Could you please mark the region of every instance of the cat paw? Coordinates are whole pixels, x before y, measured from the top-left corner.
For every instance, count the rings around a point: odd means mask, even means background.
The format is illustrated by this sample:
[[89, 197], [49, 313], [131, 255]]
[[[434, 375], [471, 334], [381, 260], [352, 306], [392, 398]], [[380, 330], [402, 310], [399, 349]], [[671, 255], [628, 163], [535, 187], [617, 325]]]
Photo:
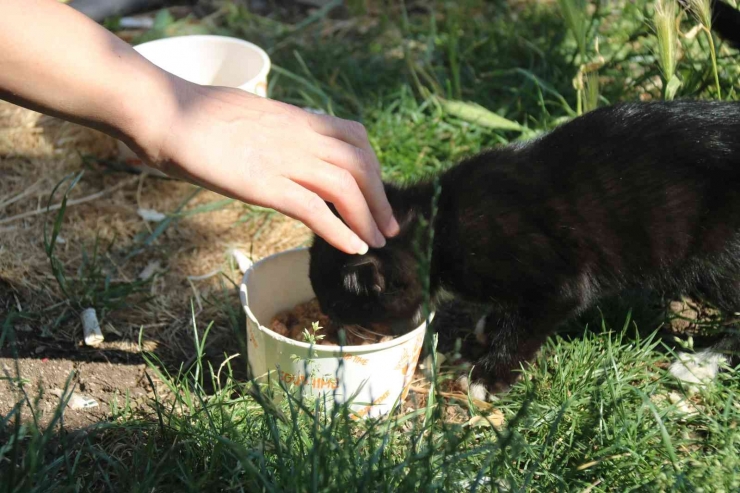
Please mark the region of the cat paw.
[[468, 375], [461, 375], [457, 380], [458, 385], [459, 385], [463, 392], [467, 392], [473, 399], [485, 402], [486, 401], [493, 397], [488, 391], [484, 385], [480, 383], [470, 383]]
[[480, 381], [470, 383], [468, 375], [462, 375], [457, 379], [457, 383], [461, 390], [469, 394], [472, 399], [484, 402], [494, 402], [498, 400], [498, 395], [506, 393], [511, 389], [510, 385], [502, 384], [496, 384], [491, 387], [486, 385]]
[[715, 379], [722, 364], [728, 362], [725, 355], [707, 349], [694, 353], [678, 353], [678, 359], [671, 364], [669, 371], [674, 377], [683, 382], [689, 384], [704, 384], [709, 383]]

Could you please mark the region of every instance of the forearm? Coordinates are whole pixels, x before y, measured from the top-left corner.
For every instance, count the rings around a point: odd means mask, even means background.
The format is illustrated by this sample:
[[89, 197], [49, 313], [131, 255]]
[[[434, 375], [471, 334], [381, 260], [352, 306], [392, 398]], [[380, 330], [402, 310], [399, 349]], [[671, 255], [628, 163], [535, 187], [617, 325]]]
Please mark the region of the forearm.
[[144, 59], [130, 46], [105, 29], [76, 11], [55, 0], [0, 0], [0, 97], [22, 106], [90, 126], [122, 139], [140, 149], [150, 147], [146, 141], [155, 135], [156, 126], [165, 124], [176, 105], [177, 91], [172, 87], [180, 82]]

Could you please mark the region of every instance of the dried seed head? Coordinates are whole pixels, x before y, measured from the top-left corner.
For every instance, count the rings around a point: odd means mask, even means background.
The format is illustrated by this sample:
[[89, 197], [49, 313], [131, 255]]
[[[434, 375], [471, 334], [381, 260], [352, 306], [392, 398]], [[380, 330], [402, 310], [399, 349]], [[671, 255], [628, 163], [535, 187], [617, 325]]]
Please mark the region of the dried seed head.
[[712, 22], [712, 8], [711, 4], [712, 0], [687, 0], [689, 8], [706, 30], [711, 32]]
[[674, 76], [677, 63], [678, 40], [677, 23], [678, 8], [675, 0], [657, 0], [653, 17], [653, 21], [658, 43], [658, 58], [660, 66], [665, 76], [665, 80], [668, 81]]

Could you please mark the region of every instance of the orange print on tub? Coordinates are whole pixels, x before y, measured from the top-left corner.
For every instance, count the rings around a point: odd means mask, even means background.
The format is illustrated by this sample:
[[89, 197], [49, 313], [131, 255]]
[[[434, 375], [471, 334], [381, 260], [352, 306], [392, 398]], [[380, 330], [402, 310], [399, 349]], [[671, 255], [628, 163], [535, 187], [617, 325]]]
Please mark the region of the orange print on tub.
[[373, 400], [370, 405], [364, 407], [356, 412], [356, 416], [354, 415], [350, 416], [354, 419], [358, 419], [363, 417], [369, 413], [373, 406], [376, 406], [383, 403], [390, 395], [390, 390], [386, 390], [379, 398]]
[[366, 366], [369, 360], [358, 355], [349, 354], [345, 354], [342, 356], [345, 361], [355, 363], [361, 365]]
[[404, 348], [402, 356], [395, 368], [396, 370], [401, 371], [404, 375], [403, 389], [401, 397], [401, 401], [405, 400], [408, 394], [420, 353], [423, 345], [424, 335], [422, 333], [416, 337], [413, 348], [410, 352], [408, 349]]
[[298, 386], [305, 384], [317, 390], [334, 390], [338, 388], [339, 383], [337, 379], [332, 377], [310, 376], [300, 373], [295, 374], [280, 370], [279, 375], [280, 381], [290, 385], [290, 384]]

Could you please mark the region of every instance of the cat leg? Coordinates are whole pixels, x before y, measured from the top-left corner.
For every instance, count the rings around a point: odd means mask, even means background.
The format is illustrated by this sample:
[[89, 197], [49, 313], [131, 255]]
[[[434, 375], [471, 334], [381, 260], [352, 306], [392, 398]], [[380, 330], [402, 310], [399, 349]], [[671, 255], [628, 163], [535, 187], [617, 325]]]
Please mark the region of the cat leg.
[[[679, 352], [676, 360], [670, 365], [669, 372], [676, 378], [690, 385], [710, 383], [715, 379], [722, 365], [729, 363], [736, 358], [740, 351], [740, 339], [736, 328], [732, 328], [720, 336], [719, 340], [709, 347], [692, 353]], [[704, 284], [697, 289], [701, 297], [713, 304], [723, 312], [726, 317], [734, 317], [736, 313], [740, 312], [740, 280], [722, 280]]]
[[474, 332], [477, 344], [483, 343], [487, 351], [475, 362], [470, 379], [465, 375], [458, 380], [464, 390], [468, 390], [473, 397], [484, 401], [488, 393], [492, 394], [506, 391], [519, 378], [521, 366], [531, 361], [552, 332], [570, 314], [571, 310], [557, 309], [543, 306], [537, 315], [531, 317], [521, 312], [506, 313], [494, 312], [480, 319]]
[[[480, 354], [484, 352], [487, 345], [486, 327], [487, 321], [491, 314], [484, 314], [475, 324], [472, 334], [473, 337], [463, 349], [463, 353], [478, 353], [477, 358], [472, 358], [468, 357], [463, 361], [472, 361], [481, 359]], [[462, 390], [469, 393], [472, 398], [478, 400], [485, 401], [489, 394], [484, 381], [479, 378], [471, 383], [469, 374], [467, 373], [460, 376], [457, 381]], [[474, 374], [480, 373], [474, 370]]]
[[[451, 353], [456, 346], [458, 339], [462, 344], [460, 348], [462, 359], [466, 361], [472, 361], [483, 354], [475, 354], [476, 351], [481, 352], [475, 343], [475, 336], [473, 328], [480, 324], [481, 317], [490, 311], [489, 307], [475, 303], [468, 302], [456, 299], [445, 303], [437, 308], [435, 316], [430, 325], [430, 330], [438, 335], [438, 341], [437, 352]], [[422, 355], [426, 357], [427, 353]]]

